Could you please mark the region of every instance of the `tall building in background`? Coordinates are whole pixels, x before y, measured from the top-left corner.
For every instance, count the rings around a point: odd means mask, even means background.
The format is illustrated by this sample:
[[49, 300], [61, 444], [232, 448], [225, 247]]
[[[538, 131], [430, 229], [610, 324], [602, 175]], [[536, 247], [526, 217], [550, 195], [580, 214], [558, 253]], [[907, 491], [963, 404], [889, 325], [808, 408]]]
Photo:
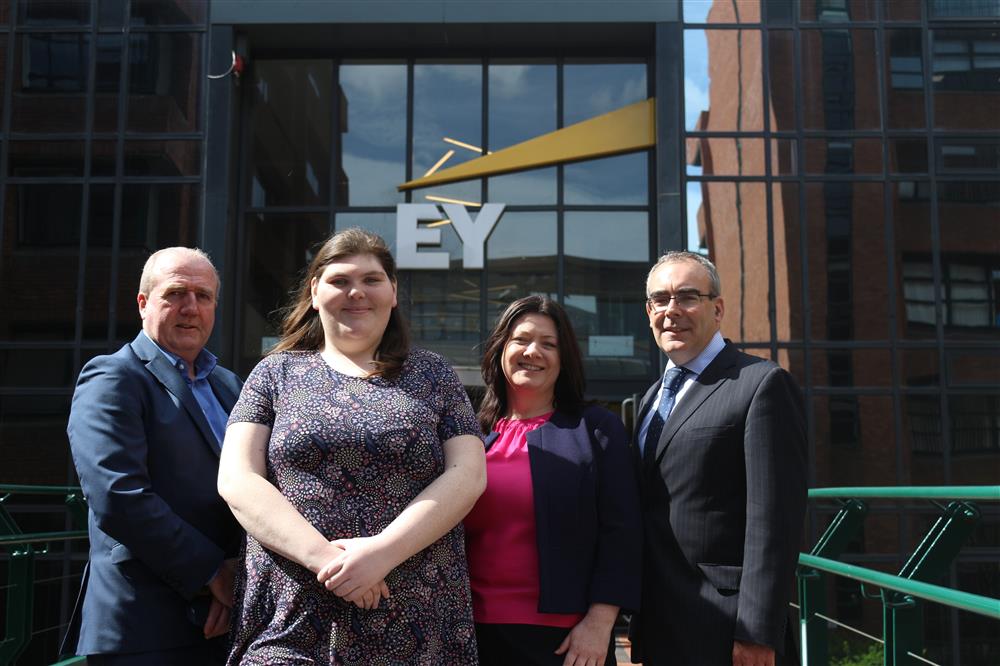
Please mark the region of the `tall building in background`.
[[[415, 251], [447, 253], [446, 269], [403, 269], [399, 294], [417, 343], [445, 354], [474, 391], [481, 342], [505, 304], [528, 293], [552, 294], [571, 312], [584, 351], [590, 397], [624, 407], [659, 374], [662, 360], [650, 338], [642, 306], [647, 267], [665, 249], [703, 251], [719, 265], [727, 309], [723, 333], [744, 349], [781, 362], [803, 385], [809, 407], [811, 486], [987, 484], [1000, 479], [1000, 0], [706, 0], [610, 3], [427, 0], [397, 3], [200, 0], [0, 0], [0, 483], [76, 484], [64, 430], [76, 374], [88, 358], [117, 348], [139, 328], [134, 292], [147, 254], [166, 245], [199, 245], [211, 253], [223, 275], [222, 303], [211, 348], [244, 376], [276, 338], [277, 312], [317, 243], [333, 230], [359, 225], [384, 235], [397, 252], [410, 238], [397, 213], [397, 205], [459, 203], [475, 219], [484, 203], [504, 203], [504, 212], [482, 246], [482, 265], [468, 264], [465, 242], [444, 213], [419, 225], [430, 240]], [[652, 145], [627, 152], [402, 191], [397, 186], [650, 98], [656, 99]], [[849, 557], [867, 566], [896, 571], [936, 514], [932, 506], [876, 505]], [[37, 587], [40, 637], [23, 663], [52, 661], [85, 554], [52, 550], [38, 565], [52, 580]], [[1000, 644], [987, 624], [930, 606], [926, 614], [929, 658], [941, 663], [986, 664], [1000, 661]], [[1000, 514], [985, 505], [983, 519], [948, 581], [957, 588], [1000, 597]], [[878, 607], [862, 601], [856, 584], [836, 583], [836, 617], [878, 631]], [[810, 540], [823, 529], [831, 511], [816, 505], [810, 516]], [[24, 526], [36, 520], [32, 504], [11, 507]]]

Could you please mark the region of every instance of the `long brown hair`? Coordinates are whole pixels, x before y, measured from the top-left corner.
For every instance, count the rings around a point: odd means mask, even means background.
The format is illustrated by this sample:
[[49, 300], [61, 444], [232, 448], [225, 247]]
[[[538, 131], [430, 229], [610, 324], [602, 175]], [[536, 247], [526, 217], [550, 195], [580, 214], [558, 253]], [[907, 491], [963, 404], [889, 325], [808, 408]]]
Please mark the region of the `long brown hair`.
[[481, 369], [486, 391], [477, 417], [483, 433], [490, 433], [497, 421], [507, 413], [507, 381], [502, 368], [503, 351], [518, 320], [526, 314], [541, 314], [550, 318], [556, 327], [560, 360], [560, 371], [554, 389], [554, 409], [574, 414], [581, 412], [584, 402], [585, 380], [581, 353], [570, 321], [565, 311], [557, 302], [542, 296], [528, 296], [512, 302], [498, 319], [492, 332], [485, 342]]
[[[327, 266], [337, 260], [356, 255], [370, 255], [378, 261], [392, 283], [397, 284], [396, 263], [386, 243], [380, 236], [359, 228], [350, 228], [334, 234], [324, 242], [309, 265], [290, 303], [284, 310], [281, 328], [281, 339], [269, 353], [288, 351], [313, 351], [323, 348], [325, 338], [319, 314], [312, 306], [311, 281], [320, 276]], [[409, 353], [409, 332], [407, 323], [399, 311], [398, 307], [394, 307], [375, 354], [374, 369], [368, 376], [381, 376], [391, 380], [397, 377]]]

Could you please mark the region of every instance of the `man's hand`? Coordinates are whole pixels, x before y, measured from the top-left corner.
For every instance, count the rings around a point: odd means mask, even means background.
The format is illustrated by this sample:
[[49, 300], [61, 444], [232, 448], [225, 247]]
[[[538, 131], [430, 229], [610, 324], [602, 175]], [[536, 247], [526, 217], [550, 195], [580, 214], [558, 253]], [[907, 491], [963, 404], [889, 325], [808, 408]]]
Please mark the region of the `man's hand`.
[[558, 655], [565, 654], [563, 666], [604, 666], [611, 639], [611, 632], [619, 610], [616, 606], [594, 603], [590, 608], [584, 618], [574, 626], [555, 652]]
[[231, 559], [223, 561], [217, 573], [208, 584], [209, 589], [213, 597], [213, 601], [218, 601], [228, 609], [233, 607], [234, 601], [234, 582], [236, 559]]
[[732, 656], [733, 666], [774, 666], [775, 662], [775, 652], [773, 648], [767, 646], [751, 643], [738, 641], [734, 641]]
[[214, 596], [211, 600], [204, 629], [205, 638], [209, 639], [224, 635], [229, 631], [230, 619], [230, 609], [217, 599]]

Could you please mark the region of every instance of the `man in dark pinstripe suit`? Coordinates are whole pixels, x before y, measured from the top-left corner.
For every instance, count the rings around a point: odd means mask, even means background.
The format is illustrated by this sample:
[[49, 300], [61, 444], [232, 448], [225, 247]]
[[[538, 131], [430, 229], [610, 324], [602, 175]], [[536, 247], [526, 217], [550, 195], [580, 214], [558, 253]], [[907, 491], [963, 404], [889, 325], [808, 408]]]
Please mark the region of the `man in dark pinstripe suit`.
[[632, 620], [633, 662], [647, 665], [767, 666], [797, 662], [788, 616], [806, 501], [806, 439], [802, 396], [790, 375], [776, 364], [739, 351], [718, 332], [725, 310], [716, 266], [700, 255], [673, 251], [661, 257], [648, 275], [646, 309], [654, 338], [669, 360], [664, 380], [651, 386], [640, 403], [634, 440], [643, 506], [644, 540], [643, 596], [641, 610]]

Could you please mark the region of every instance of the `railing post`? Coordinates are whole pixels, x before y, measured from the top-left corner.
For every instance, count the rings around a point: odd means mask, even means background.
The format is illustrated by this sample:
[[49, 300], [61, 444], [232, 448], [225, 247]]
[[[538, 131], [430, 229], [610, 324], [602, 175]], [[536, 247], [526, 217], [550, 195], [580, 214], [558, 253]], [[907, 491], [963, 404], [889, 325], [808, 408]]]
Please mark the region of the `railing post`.
[[[923, 582], [935, 582], [946, 573], [979, 519], [980, 513], [977, 507], [969, 502], [954, 501], [948, 505], [899, 572], [900, 577]], [[883, 603], [883, 623], [885, 643], [884, 666], [909, 666], [921, 663], [910, 655], [923, 655], [923, 609], [919, 601], [909, 596], [884, 589], [882, 593]]]
[[[799, 566], [797, 572], [801, 652], [802, 666], [826, 666], [829, 661], [829, 651], [827, 621], [820, 616], [826, 613], [826, 580], [824, 575], [816, 569]], [[833, 559], [839, 556], [858, 532], [867, 514], [868, 509], [865, 503], [856, 499], [845, 500], [840, 509], [811, 551], [811, 555]]]

